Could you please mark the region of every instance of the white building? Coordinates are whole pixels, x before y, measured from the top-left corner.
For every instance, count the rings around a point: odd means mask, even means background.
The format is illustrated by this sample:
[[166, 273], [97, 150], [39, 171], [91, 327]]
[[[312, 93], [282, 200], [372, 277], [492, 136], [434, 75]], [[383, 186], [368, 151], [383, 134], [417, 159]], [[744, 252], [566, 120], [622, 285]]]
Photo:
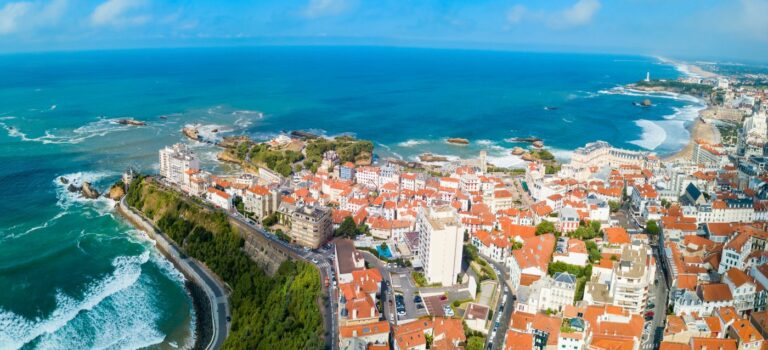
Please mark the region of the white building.
[[463, 231], [458, 218], [453, 208], [448, 205], [429, 208], [420, 208], [417, 219], [416, 228], [419, 233], [419, 257], [424, 268], [426, 280], [430, 283], [439, 283], [445, 286], [454, 285], [457, 281], [457, 277], [460, 272], [462, 256]]
[[178, 143], [171, 146], [167, 146], [159, 151], [160, 167], [160, 175], [164, 177], [170, 182], [181, 185], [184, 180], [185, 171], [189, 169], [199, 169], [199, 161], [196, 155], [183, 144]]
[[732, 268], [723, 276], [723, 283], [728, 285], [734, 300], [734, 307], [742, 315], [754, 308], [756, 293], [757, 292], [756, 285], [753, 279], [743, 271], [738, 269]]
[[644, 310], [648, 300], [648, 295], [653, 283], [656, 272], [656, 263], [647, 245], [636, 240], [629, 244], [624, 244], [621, 249], [621, 255], [618, 261], [614, 262], [610, 277], [610, 283], [604, 284], [599, 279], [602, 274], [597, 275], [593, 273], [593, 279], [587, 283], [584, 296], [584, 300], [591, 304], [620, 306], [632, 312], [639, 313]]
[[213, 204], [217, 207], [221, 208], [227, 211], [231, 211], [232, 207], [232, 196], [225, 192], [212, 187], [209, 187], [207, 193], [207, 199]]
[[518, 299], [516, 305], [516, 311], [535, 314], [541, 311], [551, 310], [557, 312], [562, 311], [566, 305], [572, 305], [574, 300], [576, 288], [576, 277], [567, 273], [558, 273], [553, 277], [546, 275], [534, 282], [529, 287], [521, 286], [518, 290]]
[[244, 209], [247, 212], [253, 213], [256, 218], [262, 219], [276, 211], [279, 206], [279, 195], [276, 190], [271, 190], [264, 186], [252, 186], [247, 189], [243, 198]]

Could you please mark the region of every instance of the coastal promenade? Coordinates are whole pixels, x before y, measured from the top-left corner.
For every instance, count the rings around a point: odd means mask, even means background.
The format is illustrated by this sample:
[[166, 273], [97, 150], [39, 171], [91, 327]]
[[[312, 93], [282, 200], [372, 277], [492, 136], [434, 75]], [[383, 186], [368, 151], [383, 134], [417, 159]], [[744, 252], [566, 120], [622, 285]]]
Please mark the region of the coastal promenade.
[[229, 330], [228, 318], [229, 312], [229, 303], [224, 285], [220, 282], [216, 276], [197, 260], [188, 257], [179, 251], [179, 247], [155, 227], [149, 220], [125, 203], [125, 197], [123, 197], [117, 207], [118, 211], [139, 229], [146, 232], [149, 236], [155, 240], [157, 248], [189, 279], [200, 286], [207, 296], [209, 300], [211, 316], [212, 332], [210, 341], [201, 348], [208, 350], [216, 350], [221, 348]]

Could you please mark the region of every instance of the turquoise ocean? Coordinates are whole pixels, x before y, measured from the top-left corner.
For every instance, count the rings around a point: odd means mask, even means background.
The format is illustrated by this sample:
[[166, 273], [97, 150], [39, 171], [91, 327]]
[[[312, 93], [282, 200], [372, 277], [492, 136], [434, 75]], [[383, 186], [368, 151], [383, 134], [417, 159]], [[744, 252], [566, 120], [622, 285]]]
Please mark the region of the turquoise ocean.
[[[0, 56], [0, 242], [0, 349], [183, 348], [191, 342], [194, 315], [179, 272], [154, 249], [151, 241], [116, 216], [110, 199], [85, 200], [67, 191], [59, 177], [78, 183], [89, 180], [102, 192], [129, 166], [151, 173], [157, 170], [157, 150], [170, 143], [187, 142], [201, 155], [203, 166], [214, 171], [233, 171], [215, 164], [215, 147], [185, 140], [179, 132], [184, 125], [197, 124], [210, 139], [229, 134], [246, 134], [263, 140], [287, 130], [306, 130], [329, 136], [349, 133], [375, 142], [377, 155], [412, 160], [423, 152], [465, 158], [487, 149], [491, 162], [503, 166], [520, 166], [521, 161], [508, 153], [516, 144], [504, 141], [512, 137], [540, 136], [556, 156], [566, 160], [571, 149], [600, 138], [617, 146], [667, 154], [682, 148], [689, 136], [685, 128], [704, 105], [686, 96], [638, 94], [618, 87], [643, 79], [648, 71], [653, 78], [678, 78], [682, 71], [652, 57], [363, 47], [260, 47], [7, 54]], [[129, 117], [148, 122], [146, 127], [117, 125], [115, 119]], [[468, 146], [447, 145], [444, 140], [450, 136], [470, 139]], [[651, 98], [654, 107], [640, 108], [632, 103]]]

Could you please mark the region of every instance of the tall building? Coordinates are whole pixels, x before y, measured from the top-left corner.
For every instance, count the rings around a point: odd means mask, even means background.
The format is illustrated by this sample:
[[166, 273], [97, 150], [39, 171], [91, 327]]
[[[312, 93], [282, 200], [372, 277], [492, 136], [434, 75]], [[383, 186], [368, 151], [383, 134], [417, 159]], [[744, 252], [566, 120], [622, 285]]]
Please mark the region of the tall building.
[[178, 143], [171, 146], [167, 146], [159, 151], [160, 167], [160, 175], [174, 183], [179, 184], [183, 183], [184, 173], [187, 169], [199, 169], [199, 161], [196, 155], [183, 144]]
[[319, 247], [330, 239], [333, 232], [332, 227], [331, 212], [330, 208], [317, 206], [296, 206], [283, 202], [279, 207], [278, 213], [280, 223], [289, 228], [288, 234], [294, 242], [300, 245], [314, 249]]
[[445, 286], [454, 285], [457, 281], [457, 277], [460, 272], [462, 255], [463, 232], [458, 217], [451, 205], [444, 205], [430, 208], [420, 208], [416, 225], [419, 235], [419, 257], [424, 268], [426, 280], [430, 283], [439, 283]]
[[257, 219], [262, 219], [276, 211], [278, 208], [280, 196], [276, 190], [268, 188], [264, 186], [255, 185], [250, 187], [245, 191], [245, 196], [243, 197], [244, 211], [252, 213]]
[[648, 296], [654, 281], [656, 270], [656, 263], [647, 245], [636, 240], [631, 243], [622, 245], [621, 255], [618, 261], [613, 262], [613, 267], [610, 273], [609, 283], [603, 283], [597, 275], [593, 274], [593, 280], [587, 283], [584, 298], [588, 303], [598, 305], [613, 305], [622, 307], [632, 312], [639, 313], [643, 311], [648, 301]]

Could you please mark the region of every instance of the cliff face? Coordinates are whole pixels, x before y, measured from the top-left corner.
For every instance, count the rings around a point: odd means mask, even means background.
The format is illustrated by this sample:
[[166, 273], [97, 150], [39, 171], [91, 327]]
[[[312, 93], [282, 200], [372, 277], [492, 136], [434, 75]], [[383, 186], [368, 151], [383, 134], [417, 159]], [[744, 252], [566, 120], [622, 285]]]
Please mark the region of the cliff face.
[[241, 164], [242, 162], [231, 152], [227, 150], [220, 152], [217, 155], [217, 159], [220, 161], [236, 164]]
[[111, 187], [110, 188], [106, 196], [111, 199], [117, 201], [121, 199], [125, 194], [125, 192], [122, 185], [116, 184]]

